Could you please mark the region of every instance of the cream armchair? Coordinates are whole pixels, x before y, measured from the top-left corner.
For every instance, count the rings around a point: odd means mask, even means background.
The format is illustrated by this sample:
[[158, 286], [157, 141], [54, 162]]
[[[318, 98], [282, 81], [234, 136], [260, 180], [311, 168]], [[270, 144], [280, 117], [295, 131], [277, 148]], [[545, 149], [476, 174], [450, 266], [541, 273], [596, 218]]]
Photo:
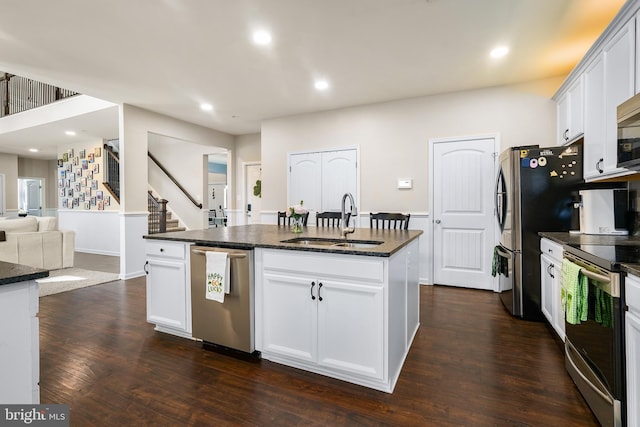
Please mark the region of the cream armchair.
[[4, 231], [6, 241], [0, 241], [0, 261], [16, 263], [50, 270], [64, 268], [73, 266], [75, 243], [75, 232], [71, 230], [58, 230], [56, 217], [27, 217], [21, 218], [0, 220], [0, 231]]

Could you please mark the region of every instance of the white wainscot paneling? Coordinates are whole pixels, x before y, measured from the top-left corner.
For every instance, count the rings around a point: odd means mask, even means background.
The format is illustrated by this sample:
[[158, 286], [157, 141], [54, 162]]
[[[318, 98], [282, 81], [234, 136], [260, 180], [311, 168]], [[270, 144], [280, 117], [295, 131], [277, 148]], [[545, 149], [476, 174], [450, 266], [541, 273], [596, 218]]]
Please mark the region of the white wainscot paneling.
[[[414, 230], [422, 230], [423, 234], [419, 238], [419, 283], [423, 285], [432, 285], [433, 281], [431, 276], [432, 268], [432, 250], [431, 221], [429, 213], [419, 212], [409, 212], [411, 216], [409, 223], [409, 229]], [[370, 212], [361, 212], [356, 219], [358, 223], [355, 227], [365, 228], [369, 228], [370, 224]], [[309, 221], [311, 222], [311, 217]]]
[[75, 250], [81, 252], [115, 256], [120, 256], [120, 220], [118, 211], [96, 211], [74, 210], [58, 210], [58, 229], [74, 230], [76, 234], [75, 239]]

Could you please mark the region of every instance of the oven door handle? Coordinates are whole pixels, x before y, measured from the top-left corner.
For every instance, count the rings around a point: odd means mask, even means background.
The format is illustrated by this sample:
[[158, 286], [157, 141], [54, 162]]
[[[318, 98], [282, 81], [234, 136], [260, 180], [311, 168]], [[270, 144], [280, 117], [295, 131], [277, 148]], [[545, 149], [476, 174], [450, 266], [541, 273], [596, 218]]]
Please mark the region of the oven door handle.
[[580, 269], [580, 273], [598, 282], [605, 284], [609, 284], [611, 281], [609, 277], [604, 275], [599, 274], [591, 271], [583, 267], [583, 268]]
[[595, 385], [586, 377], [576, 365], [573, 360], [573, 355], [572, 357], [571, 352], [575, 352], [573, 345], [567, 346], [566, 360], [568, 360], [574, 370], [590, 388], [604, 400], [613, 406], [614, 400], [610, 395], [606, 394]]

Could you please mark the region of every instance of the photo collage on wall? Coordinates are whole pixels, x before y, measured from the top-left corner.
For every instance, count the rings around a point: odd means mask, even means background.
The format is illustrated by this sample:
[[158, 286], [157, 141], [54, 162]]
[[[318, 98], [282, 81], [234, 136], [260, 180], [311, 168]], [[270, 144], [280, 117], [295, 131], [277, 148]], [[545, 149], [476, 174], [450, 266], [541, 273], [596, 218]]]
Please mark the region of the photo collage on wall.
[[70, 149], [58, 159], [58, 176], [59, 208], [65, 209], [104, 210], [104, 207], [110, 205], [110, 196], [104, 195], [98, 184], [101, 176], [100, 161], [95, 159], [102, 157], [102, 151], [101, 147], [96, 147], [90, 152], [84, 149], [76, 150]]

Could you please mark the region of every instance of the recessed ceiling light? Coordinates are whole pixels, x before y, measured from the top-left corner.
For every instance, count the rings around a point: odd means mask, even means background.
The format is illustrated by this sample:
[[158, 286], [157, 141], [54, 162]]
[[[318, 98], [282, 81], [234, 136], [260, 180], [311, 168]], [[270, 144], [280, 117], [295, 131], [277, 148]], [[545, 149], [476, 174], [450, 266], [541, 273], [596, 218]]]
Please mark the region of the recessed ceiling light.
[[34, 148], [30, 148], [29, 150], [30, 152], [34, 152], [34, 153], [39, 151], [38, 149]]
[[317, 90], [327, 90], [329, 86], [328, 82], [324, 80], [317, 80], [314, 85]]
[[200, 108], [204, 111], [212, 111], [213, 109], [213, 105], [206, 103], [202, 103], [200, 106]]
[[253, 33], [253, 37], [252, 37], [255, 44], [262, 45], [268, 45], [272, 42], [272, 37], [270, 33], [266, 31], [260, 30], [261, 31], [256, 31]]
[[509, 52], [509, 48], [506, 46], [499, 46], [495, 48], [490, 52], [490, 56], [493, 58], [500, 58], [506, 56]]
[[76, 132], [74, 131], [69, 130], [65, 132], [66, 135], [71, 136], [75, 136], [76, 134]]

